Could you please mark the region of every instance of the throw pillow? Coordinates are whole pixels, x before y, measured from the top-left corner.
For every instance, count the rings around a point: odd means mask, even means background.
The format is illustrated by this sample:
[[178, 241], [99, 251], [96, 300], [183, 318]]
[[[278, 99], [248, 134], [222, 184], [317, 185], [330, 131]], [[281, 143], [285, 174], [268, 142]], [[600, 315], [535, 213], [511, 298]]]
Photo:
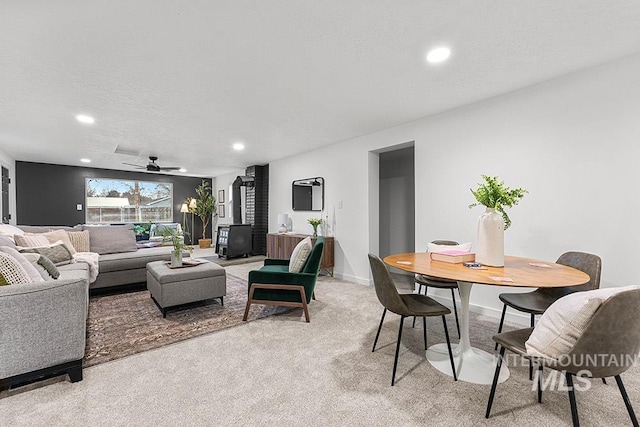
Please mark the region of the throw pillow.
[[37, 270], [44, 280], [58, 279], [60, 275], [60, 272], [50, 259], [43, 255], [36, 253], [22, 253], [21, 255], [25, 257]]
[[83, 231], [68, 231], [66, 232], [72, 245], [77, 252], [90, 252], [90, 237], [88, 229]]
[[472, 245], [471, 241], [463, 244], [453, 245], [440, 245], [432, 243], [428, 243], [428, 247], [427, 252], [435, 252], [453, 250], [461, 251], [466, 252], [470, 252]]
[[14, 240], [17, 246], [24, 247], [37, 247], [49, 245], [50, 243], [46, 236], [42, 234], [30, 233], [25, 233], [21, 235], [14, 235]]
[[14, 240], [13, 236], [16, 235], [21, 235], [25, 232], [24, 231], [12, 225], [8, 224], [0, 223], [0, 235], [7, 236], [10, 240]]
[[20, 248], [20, 252], [24, 252], [37, 253], [45, 256], [48, 258], [57, 266], [68, 264], [74, 262], [74, 260], [71, 254], [64, 244], [60, 240], [54, 244], [46, 246], [31, 248]]
[[32, 282], [38, 282], [43, 281], [43, 278], [36, 268], [31, 264], [31, 262], [15, 249], [6, 246], [4, 247], [0, 247], [0, 251], [14, 258], [23, 268], [30, 278]]
[[15, 249], [16, 247], [13, 237], [14, 236], [7, 236], [0, 234], [0, 246], [6, 246], [11, 247]]
[[584, 331], [591, 319], [602, 303], [618, 293], [637, 288], [637, 286], [626, 286], [628, 287], [606, 288], [572, 293], [557, 300], [544, 312], [525, 345], [528, 354], [556, 359], [560, 356], [568, 353], [573, 347]]
[[71, 254], [72, 255], [76, 253], [76, 251], [65, 230], [62, 229], [52, 230], [48, 232], [42, 233], [47, 239], [49, 243], [55, 243], [58, 241], [62, 241]]
[[302, 270], [312, 249], [311, 237], [307, 237], [299, 242], [296, 246], [292, 252], [289, 265], [289, 272], [298, 273]]
[[126, 252], [133, 252], [137, 251], [135, 235], [133, 231], [133, 225], [127, 225], [123, 226], [96, 226], [86, 227], [90, 235], [90, 252], [94, 252], [100, 254], [121, 253]]
[[24, 284], [31, 283], [31, 279], [20, 263], [11, 256], [3, 252], [0, 252], [0, 283], [4, 283], [8, 285]]

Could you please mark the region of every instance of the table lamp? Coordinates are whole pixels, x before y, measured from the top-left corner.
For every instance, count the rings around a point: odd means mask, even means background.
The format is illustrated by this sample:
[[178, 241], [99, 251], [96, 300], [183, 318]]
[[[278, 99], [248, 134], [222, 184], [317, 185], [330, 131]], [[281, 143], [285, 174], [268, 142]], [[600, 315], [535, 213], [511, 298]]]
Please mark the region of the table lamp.
[[281, 233], [286, 233], [288, 230], [287, 224], [288, 222], [288, 214], [278, 214], [277, 220], [278, 224], [278, 232]]

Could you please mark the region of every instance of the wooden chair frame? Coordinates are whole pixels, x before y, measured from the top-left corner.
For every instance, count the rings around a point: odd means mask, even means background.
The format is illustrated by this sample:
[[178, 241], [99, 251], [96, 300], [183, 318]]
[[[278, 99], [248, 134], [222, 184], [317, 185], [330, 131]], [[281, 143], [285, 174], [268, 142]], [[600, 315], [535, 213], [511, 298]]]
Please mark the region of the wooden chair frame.
[[[250, 287], [248, 299], [244, 314], [243, 321], [246, 321], [248, 316], [251, 304], [271, 305], [293, 307], [298, 308], [302, 308], [304, 312], [306, 322], [309, 323], [310, 319], [306, 299], [305, 288], [301, 285], [267, 284], [258, 283], [253, 283]], [[278, 301], [253, 299], [255, 289], [280, 290], [290, 290], [294, 291], [297, 290], [300, 294], [301, 302]]]

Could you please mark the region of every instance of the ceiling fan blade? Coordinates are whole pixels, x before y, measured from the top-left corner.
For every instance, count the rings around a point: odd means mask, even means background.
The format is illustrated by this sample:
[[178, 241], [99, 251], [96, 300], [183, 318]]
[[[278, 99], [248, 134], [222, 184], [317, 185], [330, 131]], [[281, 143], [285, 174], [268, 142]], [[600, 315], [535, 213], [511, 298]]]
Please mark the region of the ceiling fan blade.
[[180, 167], [160, 167], [160, 170], [167, 170], [165, 171], [174, 170], [178, 170], [182, 168]]
[[143, 166], [135, 164], [134, 164], [123, 162], [124, 165], [135, 166], [133, 167], [139, 168], [141, 169], [146, 167], [147, 166]]

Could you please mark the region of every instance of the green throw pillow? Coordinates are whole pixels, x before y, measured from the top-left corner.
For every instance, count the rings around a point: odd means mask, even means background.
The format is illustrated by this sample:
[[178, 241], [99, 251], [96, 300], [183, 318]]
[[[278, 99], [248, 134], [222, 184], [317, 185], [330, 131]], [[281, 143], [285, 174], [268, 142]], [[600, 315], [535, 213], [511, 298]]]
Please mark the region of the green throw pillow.
[[9, 285], [9, 284], [5, 278], [2, 274], [1, 272], [0, 274], [0, 286], [2, 286]]
[[64, 244], [60, 242], [46, 247], [23, 248], [19, 251], [22, 252], [37, 253], [46, 257], [57, 266], [71, 263], [74, 260], [71, 254]]
[[60, 272], [54, 263], [47, 257], [41, 254], [37, 262], [37, 263], [43, 267], [44, 267], [48, 274], [54, 279], [58, 279], [60, 275]]

